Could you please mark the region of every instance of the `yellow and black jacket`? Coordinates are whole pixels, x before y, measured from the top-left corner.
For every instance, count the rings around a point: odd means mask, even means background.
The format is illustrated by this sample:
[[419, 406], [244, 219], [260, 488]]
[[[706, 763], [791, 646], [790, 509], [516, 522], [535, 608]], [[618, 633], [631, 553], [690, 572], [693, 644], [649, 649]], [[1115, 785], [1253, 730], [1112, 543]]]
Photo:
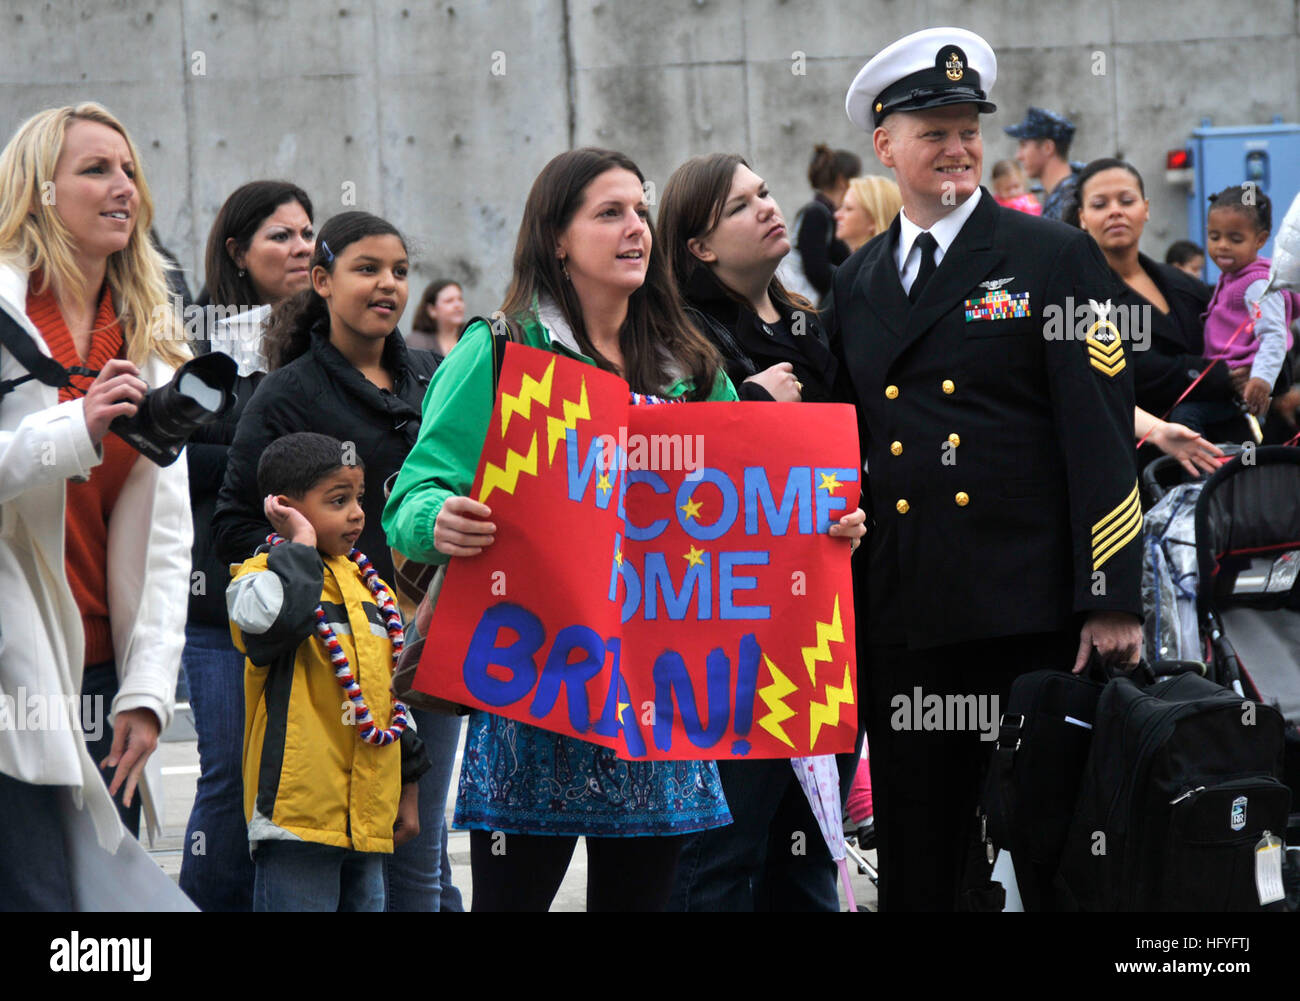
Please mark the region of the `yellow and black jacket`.
[[247, 559], [236, 571], [226, 594], [234, 644], [247, 656], [245, 668], [244, 804], [250, 840], [301, 840], [367, 852], [391, 852], [401, 783], [416, 781], [430, 764], [415, 731], [408, 729], [397, 744], [369, 745], [358, 736], [350, 701], [336, 679], [324, 645], [316, 633], [315, 608], [323, 608], [357, 678], [376, 725], [390, 724], [392, 647], [381, 613], [355, 564], [346, 557], [323, 557], [315, 548], [287, 542]]

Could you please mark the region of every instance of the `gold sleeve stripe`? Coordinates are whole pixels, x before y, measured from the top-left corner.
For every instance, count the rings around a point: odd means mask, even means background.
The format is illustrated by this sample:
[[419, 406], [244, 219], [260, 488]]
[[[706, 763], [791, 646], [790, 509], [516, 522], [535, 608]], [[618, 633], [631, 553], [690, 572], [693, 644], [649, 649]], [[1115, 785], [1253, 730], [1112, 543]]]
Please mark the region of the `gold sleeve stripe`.
[[1142, 513], [1139, 506], [1121, 527], [1120, 532], [1113, 540], [1105, 544], [1106, 548], [1099, 554], [1094, 547], [1094, 570], [1098, 569], [1112, 556], [1135, 538], [1141, 530], [1143, 523]]
[[1116, 375], [1126, 367], [1126, 361], [1122, 354], [1113, 363], [1106, 360], [1095, 353], [1090, 351], [1090, 362], [1093, 367], [1104, 374], [1110, 376]]
[[1094, 540], [1107, 525], [1137, 503], [1138, 499], [1138, 487], [1135, 480], [1134, 487], [1122, 502], [1092, 527], [1092, 536]]
[[1143, 522], [1136, 482], [1134, 488], [1122, 503], [1094, 526], [1092, 536], [1093, 569], [1097, 570], [1112, 556], [1135, 538], [1141, 530]]
[[1092, 366], [1107, 376], [1114, 376], [1127, 367], [1121, 340], [1117, 337], [1106, 343], [1099, 341], [1090, 334], [1086, 339], [1087, 348]]

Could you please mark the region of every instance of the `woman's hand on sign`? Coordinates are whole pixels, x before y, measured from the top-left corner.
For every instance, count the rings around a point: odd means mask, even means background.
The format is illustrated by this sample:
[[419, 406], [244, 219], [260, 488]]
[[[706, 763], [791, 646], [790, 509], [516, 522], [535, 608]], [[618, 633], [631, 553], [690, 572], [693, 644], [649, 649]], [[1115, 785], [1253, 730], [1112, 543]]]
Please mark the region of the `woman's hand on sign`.
[[139, 371], [135, 365], [125, 359], [112, 359], [106, 363], [87, 391], [82, 404], [84, 417], [89, 435], [94, 445], [99, 446], [109, 429], [111, 422], [121, 416], [134, 416], [148, 389], [147, 385], [139, 376]]
[[487, 519], [492, 515], [489, 507], [468, 497], [452, 496], [445, 501], [440, 510], [435, 523], [434, 542], [438, 551], [450, 556], [476, 556], [494, 541], [496, 526]]
[[764, 389], [778, 402], [801, 402], [801, 385], [795, 378], [792, 364], [787, 361], [773, 365], [743, 381], [756, 383]]
[[860, 508], [844, 516], [830, 526], [829, 534], [841, 538], [846, 538], [850, 544], [850, 553], [857, 549], [866, 533], [865, 512]]

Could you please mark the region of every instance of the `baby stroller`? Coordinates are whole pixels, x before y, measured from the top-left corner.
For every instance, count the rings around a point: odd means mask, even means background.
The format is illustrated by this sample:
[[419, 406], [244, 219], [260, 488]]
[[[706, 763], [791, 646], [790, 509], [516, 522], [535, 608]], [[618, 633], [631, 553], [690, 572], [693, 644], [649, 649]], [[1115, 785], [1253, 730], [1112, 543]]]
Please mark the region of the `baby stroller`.
[[1175, 459], [1163, 456], [1143, 469], [1143, 488], [1147, 503], [1143, 589], [1145, 649], [1148, 661], [1158, 667], [1161, 661], [1203, 662], [1208, 677], [1250, 699], [1276, 705], [1288, 723], [1284, 779], [1292, 791], [1293, 810], [1287, 832], [1289, 903], [1294, 910], [1300, 900], [1300, 755], [1300, 564], [1300, 449], [1282, 446], [1247, 448], [1223, 445], [1231, 459], [1209, 478], [1189, 479]]
[[1300, 447], [1268, 446], [1234, 457], [1207, 480], [1196, 501], [1195, 536], [1198, 577], [1196, 606], [1211, 678], [1252, 700], [1277, 707], [1287, 723], [1283, 780], [1292, 790], [1292, 810], [1288, 826], [1288, 903], [1294, 908], [1296, 865], [1300, 849], [1300, 693]]

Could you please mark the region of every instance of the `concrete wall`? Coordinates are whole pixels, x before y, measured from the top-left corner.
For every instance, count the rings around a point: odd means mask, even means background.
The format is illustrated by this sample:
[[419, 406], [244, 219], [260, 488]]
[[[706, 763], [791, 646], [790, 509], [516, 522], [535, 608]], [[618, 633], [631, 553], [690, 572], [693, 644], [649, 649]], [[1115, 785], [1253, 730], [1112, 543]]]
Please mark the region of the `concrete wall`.
[[844, 91], [863, 61], [895, 38], [922, 27], [952, 23], [983, 33], [1000, 57], [995, 114], [986, 119], [985, 171], [1016, 147], [1002, 132], [1030, 102], [1062, 111], [1078, 124], [1074, 157], [1124, 154], [1146, 175], [1153, 208], [1143, 248], [1155, 256], [1186, 231], [1185, 193], [1165, 183], [1163, 160], [1207, 114], [1218, 124], [1267, 123], [1274, 114], [1300, 120], [1297, 0], [1239, 0], [1228, 9], [1213, 0], [626, 0], [268, 0], [234, 3], [211, 0], [0, 0], [0, 134], [7, 136], [26, 115], [49, 106], [94, 98], [122, 117], [143, 151], [163, 237], [201, 283], [206, 233], [225, 195], [248, 179], [273, 176], [294, 179], [317, 200], [317, 223], [351, 205], [384, 215], [410, 235], [416, 257], [412, 296], [433, 276], [450, 275], [464, 281], [471, 311], [491, 311], [501, 300], [526, 190], [544, 162], [570, 145], [592, 143], [623, 149], [661, 189], [671, 170], [689, 155], [716, 150], [741, 151], [769, 181], [790, 218], [807, 197], [806, 164], [815, 141], [856, 149], [871, 172], [882, 170], [843, 112]]

